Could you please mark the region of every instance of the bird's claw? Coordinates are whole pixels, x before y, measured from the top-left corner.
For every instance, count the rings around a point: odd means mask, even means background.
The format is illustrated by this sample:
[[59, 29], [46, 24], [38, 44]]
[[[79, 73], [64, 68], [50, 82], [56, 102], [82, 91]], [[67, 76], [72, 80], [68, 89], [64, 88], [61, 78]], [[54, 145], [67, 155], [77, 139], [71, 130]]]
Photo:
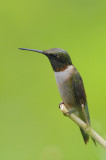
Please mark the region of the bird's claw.
[[63, 105], [64, 103], [64, 102], [61, 102], [59, 105], [59, 109], [62, 103]]
[[69, 115], [69, 116], [76, 111], [75, 109], [71, 109], [70, 111], [65, 113], [64, 115]]

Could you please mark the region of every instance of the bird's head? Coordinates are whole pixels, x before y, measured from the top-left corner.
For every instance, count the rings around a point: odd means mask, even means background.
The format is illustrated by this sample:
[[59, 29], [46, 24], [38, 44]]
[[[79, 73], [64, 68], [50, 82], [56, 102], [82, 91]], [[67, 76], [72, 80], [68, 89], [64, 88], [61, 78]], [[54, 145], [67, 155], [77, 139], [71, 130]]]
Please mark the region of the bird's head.
[[52, 48], [48, 50], [36, 50], [24, 48], [20, 48], [18, 49], [32, 51], [36, 52], [41, 53], [47, 56], [49, 59], [53, 68], [53, 69], [55, 72], [62, 71], [70, 65], [72, 65], [72, 62], [69, 55], [64, 49], [56, 48]]

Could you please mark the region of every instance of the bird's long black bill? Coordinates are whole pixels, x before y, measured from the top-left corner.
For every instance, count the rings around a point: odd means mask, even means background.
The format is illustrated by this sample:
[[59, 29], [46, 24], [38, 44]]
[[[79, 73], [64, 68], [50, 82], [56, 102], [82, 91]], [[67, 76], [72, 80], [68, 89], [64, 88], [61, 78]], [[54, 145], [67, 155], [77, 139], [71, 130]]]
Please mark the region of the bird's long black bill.
[[24, 50], [31, 51], [40, 53], [44, 53], [43, 52], [42, 50], [37, 50], [24, 48], [19, 48], [17, 49]]

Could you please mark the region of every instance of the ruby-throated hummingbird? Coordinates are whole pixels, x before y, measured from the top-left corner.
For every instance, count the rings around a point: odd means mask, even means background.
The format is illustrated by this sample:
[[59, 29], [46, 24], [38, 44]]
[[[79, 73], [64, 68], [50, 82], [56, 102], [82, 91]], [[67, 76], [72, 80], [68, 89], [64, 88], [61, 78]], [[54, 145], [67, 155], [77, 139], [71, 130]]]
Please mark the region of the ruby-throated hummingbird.
[[[63, 102], [60, 103], [64, 103], [66, 107], [70, 112], [70, 114], [73, 112], [85, 122], [90, 125], [90, 120], [89, 113], [88, 109], [87, 100], [83, 83], [82, 79], [79, 73], [75, 67], [74, 66], [69, 55], [65, 50], [58, 48], [54, 48], [47, 50], [37, 50], [24, 48], [20, 48], [18, 49], [32, 51], [41, 53], [48, 57], [53, 68], [57, 84]], [[80, 128], [85, 143], [87, 143], [89, 139], [89, 136]], [[94, 143], [96, 142], [93, 139]]]

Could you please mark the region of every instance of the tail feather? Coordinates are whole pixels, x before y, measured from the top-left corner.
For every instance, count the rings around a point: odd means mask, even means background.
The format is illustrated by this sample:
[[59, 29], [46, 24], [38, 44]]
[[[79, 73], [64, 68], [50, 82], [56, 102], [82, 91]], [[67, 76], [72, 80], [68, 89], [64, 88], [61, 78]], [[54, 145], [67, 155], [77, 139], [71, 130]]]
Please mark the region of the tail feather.
[[[85, 143], [86, 145], [89, 140], [89, 136], [80, 128], [81, 133], [83, 137]], [[92, 138], [93, 141], [96, 147], [96, 141]]]
[[80, 128], [81, 133], [83, 137], [85, 143], [86, 145], [89, 140], [89, 136]]
[[[84, 115], [82, 111], [80, 114], [80, 118], [86, 123], [87, 123], [87, 120], [89, 125], [90, 125], [90, 119], [88, 107], [87, 103], [86, 101], [85, 108], [85, 113]], [[85, 143], [86, 145], [89, 140], [89, 135], [88, 135], [80, 128], [82, 135]], [[96, 141], [92, 138], [93, 141], [96, 147]]]

